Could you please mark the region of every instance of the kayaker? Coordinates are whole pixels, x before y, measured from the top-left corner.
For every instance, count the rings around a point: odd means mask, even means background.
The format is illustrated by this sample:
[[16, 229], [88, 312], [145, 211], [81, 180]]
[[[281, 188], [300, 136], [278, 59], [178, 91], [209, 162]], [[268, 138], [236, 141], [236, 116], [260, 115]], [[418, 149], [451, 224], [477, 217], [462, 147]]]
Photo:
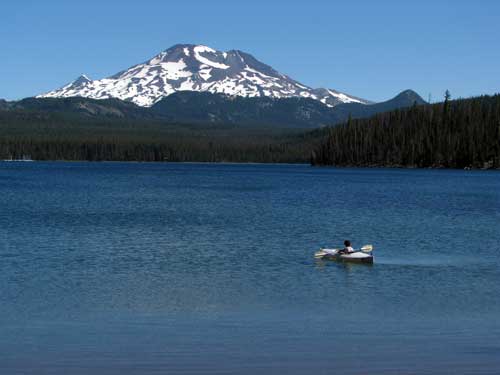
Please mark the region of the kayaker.
[[351, 245], [351, 242], [349, 240], [345, 240], [344, 243], [344, 249], [340, 250], [339, 253], [343, 254], [347, 254], [355, 252]]

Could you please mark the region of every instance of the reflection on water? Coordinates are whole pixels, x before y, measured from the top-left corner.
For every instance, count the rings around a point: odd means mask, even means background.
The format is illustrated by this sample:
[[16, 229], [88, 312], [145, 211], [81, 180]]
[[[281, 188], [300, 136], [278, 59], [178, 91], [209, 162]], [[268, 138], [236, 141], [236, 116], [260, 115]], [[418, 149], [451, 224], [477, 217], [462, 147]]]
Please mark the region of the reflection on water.
[[[324, 373], [498, 373], [499, 296], [500, 200], [500, 174], [491, 172], [319, 169], [301, 166], [91, 163], [10, 163], [0, 166], [0, 374], [79, 374], [236, 373], [315, 372]], [[375, 265], [315, 260], [313, 252], [322, 246], [334, 246], [346, 238], [375, 245]]]

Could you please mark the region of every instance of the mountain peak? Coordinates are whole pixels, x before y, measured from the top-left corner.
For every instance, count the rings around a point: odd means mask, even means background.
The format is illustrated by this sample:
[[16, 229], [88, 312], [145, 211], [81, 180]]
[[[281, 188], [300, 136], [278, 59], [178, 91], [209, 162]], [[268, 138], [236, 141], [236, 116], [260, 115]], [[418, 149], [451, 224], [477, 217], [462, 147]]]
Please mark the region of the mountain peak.
[[406, 89], [395, 96], [392, 100], [404, 100], [408, 102], [414, 102], [420, 105], [421, 104], [426, 104], [427, 102], [417, 93], [413, 90], [409, 89]]
[[285, 98], [294, 97], [311, 98], [331, 107], [341, 103], [355, 102], [367, 103], [367, 101], [333, 90], [318, 91], [282, 74], [244, 51], [234, 49], [226, 52], [216, 50], [203, 44], [176, 44], [141, 64], [135, 65], [110, 77], [99, 80], [92, 80], [83, 75], [73, 82], [57, 90], [38, 96], [42, 97], [67, 97], [78, 96], [96, 99], [115, 98], [132, 102], [138, 105], [149, 107], [168, 95], [180, 91], [191, 91], [217, 93], [233, 96]]
[[190, 50], [191, 51], [195, 48], [197, 48], [211, 51], [216, 52], [214, 49], [208, 46], [201, 44], [182, 43], [178, 43], [170, 47], [163, 51], [164, 52], [171, 52], [180, 51], [186, 49]]
[[73, 84], [77, 84], [78, 85], [88, 83], [92, 81], [89, 77], [84, 74], [81, 74], [74, 82], [73, 80]]

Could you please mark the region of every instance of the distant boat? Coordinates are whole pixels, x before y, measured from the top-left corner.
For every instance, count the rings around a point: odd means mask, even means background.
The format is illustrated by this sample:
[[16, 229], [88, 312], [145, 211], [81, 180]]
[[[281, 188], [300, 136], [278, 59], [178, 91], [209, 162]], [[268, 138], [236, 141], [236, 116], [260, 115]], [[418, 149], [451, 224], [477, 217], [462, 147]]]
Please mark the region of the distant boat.
[[35, 160], [31, 159], [31, 156], [29, 155], [23, 155], [21, 159], [13, 159], [11, 155], [9, 159], [5, 159], [2, 161], [7, 162], [32, 162]]

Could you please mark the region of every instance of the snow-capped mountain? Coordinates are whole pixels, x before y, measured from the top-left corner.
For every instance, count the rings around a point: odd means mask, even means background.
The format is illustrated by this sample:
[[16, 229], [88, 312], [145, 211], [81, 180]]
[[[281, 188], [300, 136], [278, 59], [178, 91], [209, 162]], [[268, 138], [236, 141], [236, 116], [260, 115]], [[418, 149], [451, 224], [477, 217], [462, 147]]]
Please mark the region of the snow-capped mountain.
[[201, 45], [182, 44], [174, 46], [143, 63], [132, 67], [108, 78], [93, 80], [83, 75], [73, 82], [59, 89], [37, 96], [42, 97], [73, 97], [77, 96], [97, 99], [116, 98], [134, 103], [140, 106], [149, 107], [169, 95], [178, 91], [192, 91], [217, 93], [247, 97], [258, 97], [263, 96], [276, 98], [299, 97], [315, 99], [331, 107], [341, 103], [361, 103], [366, 104], [371, 102], [330, 89], [314, 89], [300, 83], [262, 63], [249, 54], [236, 50], [223, 52]]

